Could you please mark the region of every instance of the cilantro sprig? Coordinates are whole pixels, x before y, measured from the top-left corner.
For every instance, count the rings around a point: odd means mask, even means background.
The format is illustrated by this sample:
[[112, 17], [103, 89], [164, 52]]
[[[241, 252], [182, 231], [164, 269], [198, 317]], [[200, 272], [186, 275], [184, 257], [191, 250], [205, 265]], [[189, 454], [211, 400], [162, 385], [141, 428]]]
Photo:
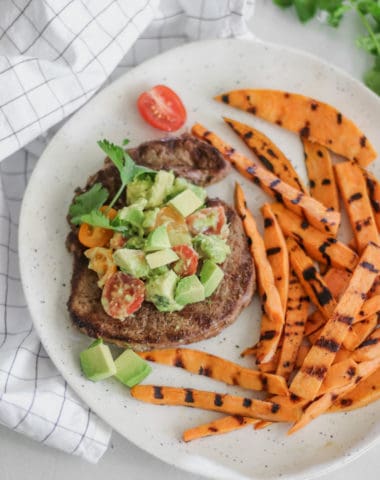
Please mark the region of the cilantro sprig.
[[327, 23], [333, 27], [338, 27], [341, 21], [346, 14], [351, 11], [356, 13], [360, 19], [367, 34], [362, 35], [356, 39], [356, 46], [374, 57], [373, 67], [364, 74], [364, 81], [366, 85], [380, 96], [380, 0], [272, 0], [275, 4], [283, 8], [294, 6], [296, 12], [301, 22], [305, 23], [314, 17], [317, 13], [322, 12], [327, 15]]
[[[86, 223], [92, 226], [105, 228], [125, 233], [129, 227], [120, 223], [118, 216], [111, 220], [105, 213], [99, 210], [105, 203], [109, 195], [108, 190], [103, 187], [101, 183], [95, 183], [89, 190], [82, 194], [76, 196], [73, 203], [69, 206], [69, 214], [71, 222], [76, 225]], [[126, 186], [138, 176], [145, 172], [155, 172], [148, 168], [136, 165], [131, 157], [122, 146], [116, 145], [105, 139], [97, 142], [99, 146], [113, 162], [119, 172], [121, 183], [120, 187], [114, 196], [108, 204], [108, 209], [112, 208], [120, 197]], [[122, 142], [125, 147], [130, 141], [126, 139]]]

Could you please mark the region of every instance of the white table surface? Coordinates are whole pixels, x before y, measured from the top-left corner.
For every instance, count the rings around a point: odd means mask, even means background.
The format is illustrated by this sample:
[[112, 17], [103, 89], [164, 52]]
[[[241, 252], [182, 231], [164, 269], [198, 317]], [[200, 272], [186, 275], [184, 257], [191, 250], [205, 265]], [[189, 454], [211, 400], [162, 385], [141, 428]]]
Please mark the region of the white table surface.
[[[123, 478], [134, 480], [152, 477], [156, 480], [193, 480], [199, 477], [185, 473], [158, 460], [136, 447], [116, 433], [113, 434], [109, 450], [97, 465], [91, 465], [80, 459], [43, 446], [5, 428], [0, 426], [0, 480], [23, 480], [29, 478], [36, 480], [97, 480]], [[354, 16], [348, 17], [337, 31], [314, 20], [305, 26], [299, 23], [293, 12], [289, 10], [283, 11], [274, 6], [271, 0], [257, 0], [256, 13], [250, 22], [254, 34], [260, 39], [304, 49], [338, 66], [357, 78], [361, 78], [363, 71], [370, 65], [370, 61], [363, 52], [358, 51], [354, 45], [354, 39], [361, 29], [359, 22]], [[355, 480], [360, 477], [369, 480], [377, 480], [380, 466], [379, 449], [375, 447], [347, 466], [333, 473], [322, 476], [320, 480]]]

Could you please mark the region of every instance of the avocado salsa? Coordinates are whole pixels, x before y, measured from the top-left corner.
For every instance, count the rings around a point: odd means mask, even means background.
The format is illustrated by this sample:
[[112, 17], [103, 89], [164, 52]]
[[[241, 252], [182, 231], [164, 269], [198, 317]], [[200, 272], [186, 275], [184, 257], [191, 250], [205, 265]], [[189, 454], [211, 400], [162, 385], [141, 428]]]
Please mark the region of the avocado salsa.
[[104, 141], [98, 143], [118, 168], [122, 184], [117, 196], [124, 195], [126, 205], [116, 209], [112, 207], [116, 204], [115, 197], [105, 205], [109, 195], [106, 189], [99, 184], [93, 185], [90, 190], [76, 197], [69, 210], [72, 223], [80, 226], [78, 236], [80, 242], [88, 248], [83, 253], [89, 260], [88, 267], [98, 274], [98, 286], [102, 289], [101, 304], [108, 315], [121, 320], [138, 311], [143, 301], [151, 302], [161, 312], [179, 311], [189, 304], [203, 301], [217, 289], [224, 276], [221, 266], [231, 251], [227, 243], [229, 231], [223, 206], [206, 207], [207, 192], [203, 188], [195, 185], [169, 171], [155, 171], [135, 165], [125, 149]]

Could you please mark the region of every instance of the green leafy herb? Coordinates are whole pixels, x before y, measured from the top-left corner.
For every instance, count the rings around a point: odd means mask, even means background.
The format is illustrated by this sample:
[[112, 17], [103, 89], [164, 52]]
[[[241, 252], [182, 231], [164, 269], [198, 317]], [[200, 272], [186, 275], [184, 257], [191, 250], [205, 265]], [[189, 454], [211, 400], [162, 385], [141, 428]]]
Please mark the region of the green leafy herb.
[[94, 210], [98, 210], [102, 206], [106, 200], [109, 194], [108, 192], [100, 183], [96, 183], [86, 192], [75, 197], [73, 204], [69, 208], [69, 214], [71, 218], [71, 222], [74, 224], [79, 224], [83, 222], [82, 217], [88, 214]]
[[[120, 146], [114, 144], [105, 139], [102, 141], [97, 141], [100, 148], [105, 152], [115, 165], [119, 171], [121, 182], [121, 186], [109, 205], [110, 209], [115, 204], [127, 184], [133, 180], [134, 178], [142, 173], [149, 172], [153, 172], [153, 170], [136, 165], [128, 153]], [[128, 139], [123, 139], [123, 146], [129, 143]]]
[[[76, 225], [83, 223], [87, 223], [90, 225], [111, 229], [116, 231], [125, 232], [127, 227], [118, 223], [117, 217], [111, 221], [98, 209], [103, 205], [109, 196], [109, 192], [100, 183], [96, 183], [86, 192], [76, 197], [73, 203], [69, 208], [69, 214], [71, 218], [71, 222]], [[108, 209], [112, 208], [119, 198], [127, 184], [139, 175], [143, 173], [157, 173], [148, 168], [136, 165], [133, 160], [123, 147], [114, 144], [105, 139], [97, 143], [111, 160], [117, 168], [120, 175], [121, 185], [119, 189], [109, 204]], [[130, 140], [125, 139], [122, 145], [127, 145]]]
[[299, 19], [303, 22], [307, 22], [316, 15], [319, 11], [327, 13], [327, 23], [333, 27], [338, 27], [345, 14], [350, 11], [355, 12], [359, 17], [367, 33], [359, 37], [356, 41], [357, 46], [371, 55], [375, 57], [373, 67], [365, 73], [364, 78], [365, 84], [376, 93], [380, 96], [380, 0], [272, 0], [275, 4], [283, 8], [294, 6]]

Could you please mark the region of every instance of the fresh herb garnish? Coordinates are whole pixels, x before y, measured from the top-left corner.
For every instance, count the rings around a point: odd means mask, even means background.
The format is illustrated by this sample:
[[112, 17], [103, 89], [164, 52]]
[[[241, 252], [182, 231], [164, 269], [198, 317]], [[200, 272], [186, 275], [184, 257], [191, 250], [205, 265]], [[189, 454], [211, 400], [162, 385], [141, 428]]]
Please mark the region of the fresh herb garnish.
[[[71, 218], [71, 222], [76, 225], [86, 223], [92, 226], [110, 229], [121, 232], [125, 232], [129, 227], [121, 224], [117, 216], [112, 220], [99, 210], [104, 204], [110, 193], [100, 183], [96, 183], [86, 192], [75, 197], [73, 204], [69, 208], [69, 214]], [[123, 147], [114, 144], [105, 139], [98, 142], [99, 147], [104, 151], [114, 164], [118, 170], [120, 175], [121, 185], [117, 192], [108, 205], [108, 209], [112, 208], [119, 198], [127, 184], [131, 182], [136, 177], [142, 173], [151, 172], [155, 172], [148, 168], [136, 165], [133, 160]], [[130, 141], [125, 139], [122, 145], [127, 145]]]
[[71, 222], [76, 225], [83, 222], [82, 217], [89, 214], [93, 211], [97, 211], [103, 205], [107, 198], [109, 194], [107, 190], [100, 183], [96, 183], [86, 192], [75, 197], [74, 203], [70, 205], [69, 210], [69, 214], [71, 218]]
[[319, 12], [327, 13], [327, 23], [333, 27], [338, 27], [345, 14], [350, 11], [356, 12], [368, 34], [360, 36], [356, 41], [356, 45], [374, 57], [374, 66], [364, 74], [364, 81], [366, 85], [380, 96], [380, 0], [272, 0], [275, 4], [283, 8], [294, 6], [299, 19], [303, 22], [306, 22], [312, 18]]

